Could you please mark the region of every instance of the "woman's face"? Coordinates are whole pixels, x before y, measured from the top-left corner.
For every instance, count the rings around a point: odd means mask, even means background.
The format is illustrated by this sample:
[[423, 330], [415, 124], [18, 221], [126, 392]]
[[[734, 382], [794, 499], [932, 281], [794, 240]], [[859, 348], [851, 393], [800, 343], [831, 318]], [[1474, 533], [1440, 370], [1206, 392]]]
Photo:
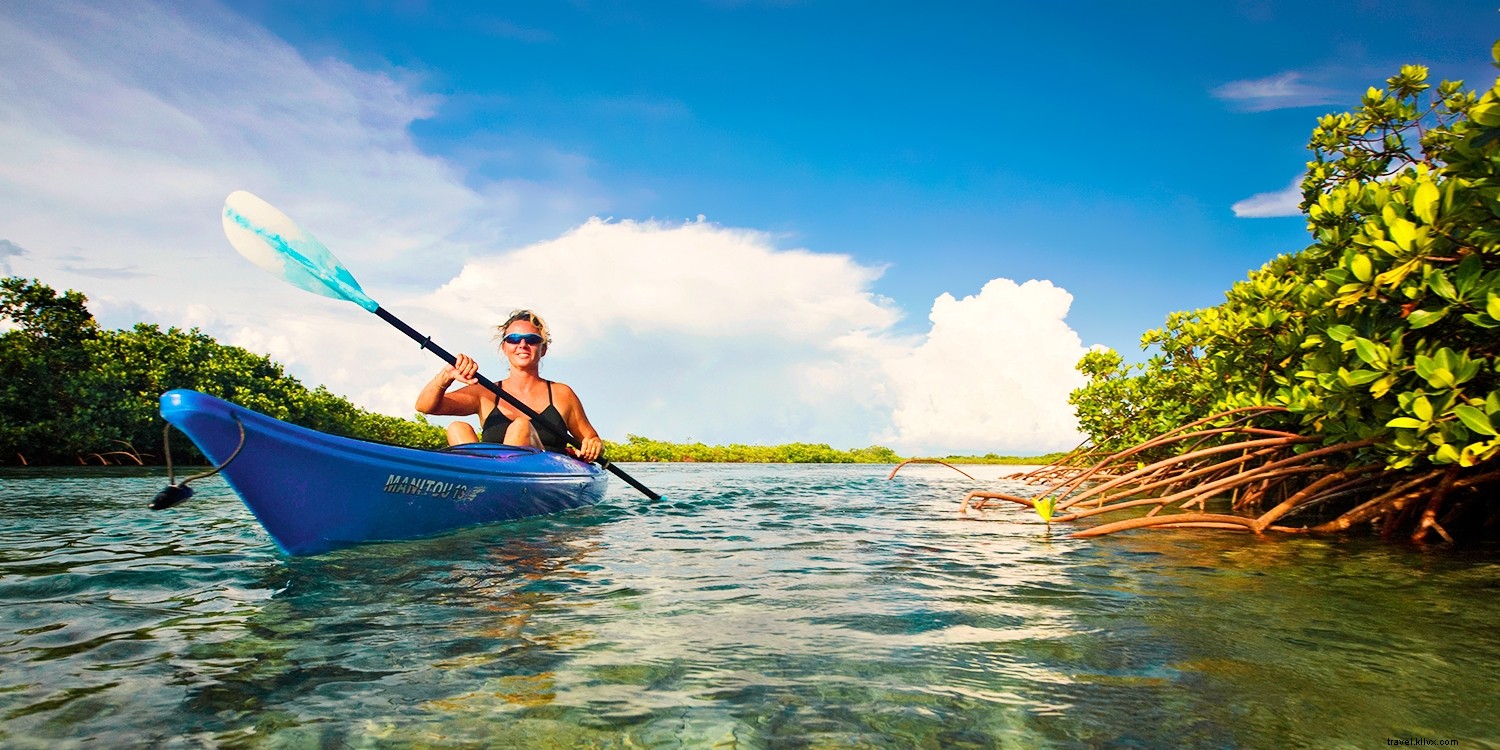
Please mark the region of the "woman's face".
[[522, 366], [539, 360], [546, 352], [546, 343], [536, 343], [535, 339], [541, 336], [539, 329], [529, 321], [519, 320], [512, 322], [505, 330], [505, 334], [502, 338], [502, 351], [510, 362], [516, 366]]

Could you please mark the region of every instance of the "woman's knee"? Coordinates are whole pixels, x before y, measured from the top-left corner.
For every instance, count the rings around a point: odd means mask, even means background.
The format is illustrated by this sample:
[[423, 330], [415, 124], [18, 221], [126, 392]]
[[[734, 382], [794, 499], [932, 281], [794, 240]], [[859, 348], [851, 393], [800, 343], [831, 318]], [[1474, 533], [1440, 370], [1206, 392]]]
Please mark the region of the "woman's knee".
[[449, 424], [446, 429], [447, 439], [449, 445], [457, 445], [478, 442], [478, 437], [473, 427], [469, 423], [461, 421], [456, 421]]
[[530, 418], [520, 414], [506, 429], [504, 442], [509, 445], [523, 446], [528, 444], [528, 437], [532, 429]]
[[540, 439], [530, 418], [522, 415], [512, 422], [507, 429], [504, 441], [507, 445], [538, 448], [542, 447]]

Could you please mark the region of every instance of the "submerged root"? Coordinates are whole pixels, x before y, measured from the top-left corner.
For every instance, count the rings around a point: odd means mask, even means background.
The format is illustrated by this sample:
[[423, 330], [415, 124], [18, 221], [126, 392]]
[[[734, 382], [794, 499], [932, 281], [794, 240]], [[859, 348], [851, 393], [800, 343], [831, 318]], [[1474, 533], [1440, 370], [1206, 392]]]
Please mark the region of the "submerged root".
[[1134, 529], [1195, 528], [1232, 530], [1252, 533], [1338, 533], [1364, 529], [1421, 544], [1455, 544], [1455, 529], [1465, 528], [1469, 535], [1500, 536], [1500, 509], [1490, 500], [1500, 475], [1492, 466], [1398, 471], [1387, 470], [1381, 457], [1370, 453], [1374, 439], [1323, 446], [1316, 438], [1255, 426], [1257, 418], [1285, 411], [1275, 407], [1248, 407], [1211, 416], [1125, 450], [1106, 455], [1082, 445], [1052, 465], [1014, 478], [1043, 488], [1032, 497], [978, 490], [965, 496], [959, 512], [984, 511], [993, 502], [1031, 507], [1048, 498], [1058, 513], [1050, 522], [1065, 523], [1117, 513], [1130, 516], [1074, 532], [1074, 537], [1093, 537]]
[[889, 480], [894, 478], [899, 470], [909, 464], [917, 463], [928, 464], [939, 464], [953, 469], [973, 481], [974, 477], [952, 465], [944, 461], [938, 459], [922, 458], [917, 458], [904, 461], [897, 465], [886, 478]]

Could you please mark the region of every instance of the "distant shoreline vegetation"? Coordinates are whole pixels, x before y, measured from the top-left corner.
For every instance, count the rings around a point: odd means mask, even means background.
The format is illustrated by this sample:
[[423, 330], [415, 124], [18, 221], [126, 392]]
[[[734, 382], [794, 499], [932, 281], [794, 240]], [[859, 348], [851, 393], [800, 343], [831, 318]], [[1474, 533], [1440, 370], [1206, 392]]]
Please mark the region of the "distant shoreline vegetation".
[[[103, 330], [86, 307], [87, 297], [73, 290], [60, 294], [37, 279], [0, 278], [0, 320], [14, 327], [0, 333], [0, 466], [157, 465], [165, 463], [164, 424], [158, 406], [161, 393], [178, 388], [198, 390], [286, 421], [333, 434], [415, 447], [439, 447], [445, 443], [444, 431], [435, 425], [366, 411], [322, 387], [308, 388], [267, 356], [220, 343], [196, 329], [185, 330], [140, 323], [129, 329]], [[177, 433], [171, 442], [172, 460], [178, 464], [203, 463], [203, 458], [186, 438]]]
[[[671, 443], [629, 434], [625, 443], [606, 441], [606, 455], [610, 460], [620, 462], [697, 462], [720, 463], [848, 463], [881, 464], [899, 463], [906, 459], [889, 448], [877, 445], [859, 449], [839, 450], [825, 444], [793, 443], [771, 446], [732, 444], [725, 446], [700, 443]], [[1061, 453], [1032, 457], [998, 456], [992, 453], [982, 456], [954, 456], [934, 457], [950, 463], [975, 464], [1035, 465], [1048, 463], [1065, 455]]]
[[[86, 307], [87, 297], [71, 289], [61, 295], [37, 279], [0, 278], [0, 319], [13, 327], [0, 333], [0, 466], [159, 465], [165, 463], [164, 424], [157, 411], [160, 394], [176, 387], [197, 390], [292, 423], [332, 434], [429, 450], [446, 444], [444, 430], [422, 418], [406, 419], [366, 411], [321, 386], [310, 389], [268, 357], [221, 343], [195, 329], [162, 328], [142, 323], [130, 329], [108, 330], [101, 328]], [[900, 463], [904, 458], [884, 446], [839, 451], [826, 444], [795, 443], [773, 446], [672, 443], [630, 435], [624, 443], [606, 441], [606, 457], [619, 462], [849, 463]], [[950, 463], [1040, 464], [1062, 455], [1020, 458], [991, 455], [939, 457]], [[174, 463], [201, 464], [204, 460], [188, 440], [179, 435], [170, 443]]]

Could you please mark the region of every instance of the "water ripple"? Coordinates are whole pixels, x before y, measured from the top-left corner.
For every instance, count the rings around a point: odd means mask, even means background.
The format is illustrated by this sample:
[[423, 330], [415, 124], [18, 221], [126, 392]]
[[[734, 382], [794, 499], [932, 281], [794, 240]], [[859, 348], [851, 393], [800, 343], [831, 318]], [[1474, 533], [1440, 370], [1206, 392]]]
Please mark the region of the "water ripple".
[[[630, 471], [671, 499], [653, 502], [617, 485], [600, 507], [416, 542], [359, 547], [312, 558], [281, 558], [224, 484], [205, 480], [191, 504], [164, 514], [141, 510], [161, 480], [125, 472], [0, 473], [0, 746], [230, 746], [825, 747], [1375, 746], [1390, 737], [1454, 738], [1478, 745], [1500, 742], [1487, 719], [1500, 708], [1489, 674], [1500, 650], [1492, 625], [1499, 613], [1500, 567], [1492, 552], [1442, 557], [1357, 541], [1249, 540], [1239, 536], [1166, 532], [1078, 542], [1048, 528], [1029, 514], [997, 512], [978, 523], [957, 517], [958, 499], [975, 486], [1023, 488], [912, 467], [887, 482], [888, 467], [642, 465]], [[1456, 713], [1439, 696], [1463, 696], [1464, 710]]]

